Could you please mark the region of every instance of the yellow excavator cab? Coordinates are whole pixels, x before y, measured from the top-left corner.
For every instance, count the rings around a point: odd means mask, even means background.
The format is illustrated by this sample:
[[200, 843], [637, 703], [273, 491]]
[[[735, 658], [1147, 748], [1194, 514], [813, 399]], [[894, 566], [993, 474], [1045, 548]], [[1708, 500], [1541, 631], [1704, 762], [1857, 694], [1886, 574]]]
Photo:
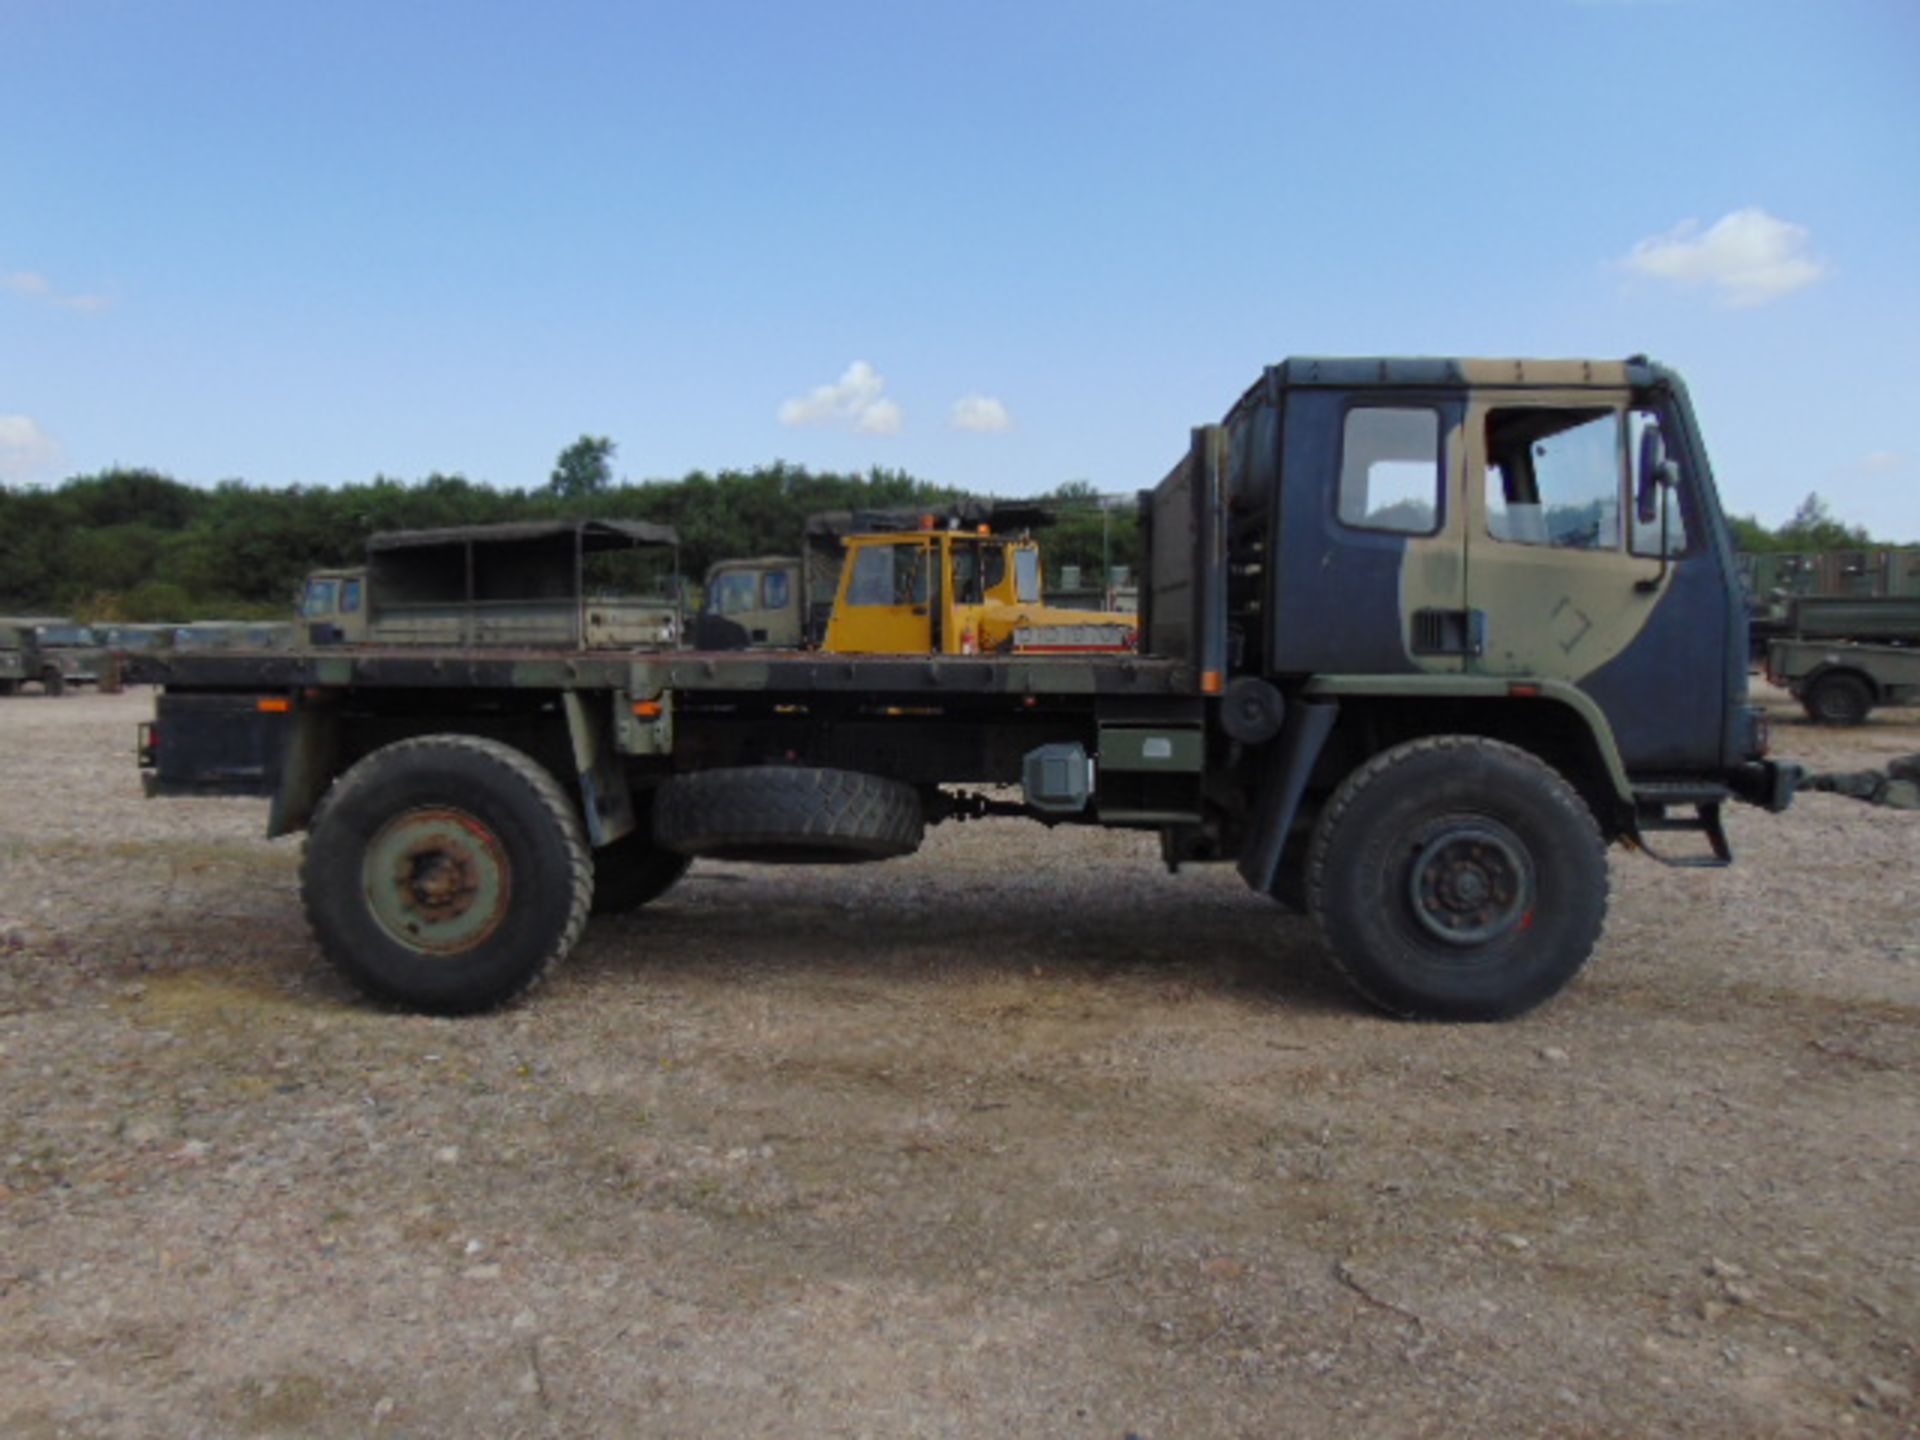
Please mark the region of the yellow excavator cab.
[[835, 653], [954, 654], [1071, 650], [1125, 650], [1135, 648], [1136, 626], [1132, 616], [1047, 606], [1043, 601], [1040, 547], [1030, 538], [953, 530], [925, 530], [851, 536], [822, 650]]

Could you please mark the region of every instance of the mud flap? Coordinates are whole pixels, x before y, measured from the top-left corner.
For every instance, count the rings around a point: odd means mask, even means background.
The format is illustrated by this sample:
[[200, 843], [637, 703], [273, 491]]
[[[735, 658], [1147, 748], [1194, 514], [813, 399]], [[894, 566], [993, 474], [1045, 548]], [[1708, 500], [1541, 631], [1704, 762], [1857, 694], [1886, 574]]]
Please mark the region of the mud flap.
[[1290, 705], [1280, 736], [1269, 750], [1254, 810], [1252, 837], [1241, 853], [1237, 869], [1250, 888], [1262, 894], [1270, 893], [1308, 779], [1324, 746], [1339, 711], [1338, 702], [1301, 701]]
[[590, 845], [598, 849], [631, 833], [638, 825], [633, 800], [615, 744], [611, 714], [605, 703], [591, 708], [579, 693], [570, 689], [561, 693], [578, 780], [581, 802]]

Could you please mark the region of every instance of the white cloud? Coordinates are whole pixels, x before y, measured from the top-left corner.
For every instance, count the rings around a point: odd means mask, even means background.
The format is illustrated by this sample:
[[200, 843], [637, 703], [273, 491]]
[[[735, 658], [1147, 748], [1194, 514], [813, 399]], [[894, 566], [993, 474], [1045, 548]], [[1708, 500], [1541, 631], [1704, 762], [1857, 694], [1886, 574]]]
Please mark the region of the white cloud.
[[45, 275], [30, 271], [16, 271], [0, 276], [0, 287], [23, 297], [82, 313], [96, 313], [110, 308], [113, 302], [108, 296], [90, 293], [67, 293], [59, 291]]
[[0, 415], [0, 483], [20, 483], [44, 478], [58, 462], [62, 454], [61, 446], [31, 418], [23, 415]]
[[880, 398], [860, 411], [853, 426], [859, 432], [880, 435], [892, 435], [900, 432], [904, 422], [904, 414], [899, 404], [890, 398]]
[[1738, 308], [1761, 305], [1816, 282], [1826, 273], [1826, 263], [1810, 253], [1810, 232], [1806, 227], [1778, 219], [1756, 206], [1728, 213], [1703, 231], [1697, 220], [1686, 220], [1670, 231], [1637, 242], [1621, 263], [1628, 270], [1688, 287], [1706, 285], [1715, 289], [1722, 304]]
[[835, 383], [817, 387], [802, 398], [786, 400], [777, 411], [780, 423], [791, 426], [812, 426], [846, 424], [863, 433], [888, 435], [898, 433], [904, 422], [904, 413], [896, 401], [883, 395], [887, 381], [867, 361], [855, 360]]
[[1870, 452], [1859, 460], [1854, 468], [1865, 475], [1883, 475], [1892, 473], [1904, 468], [1907, 462], [1907, 457], [1897, 452], [1882, 449]]
[[995, 398], [973, 393], [955, 401], [950, 409], [950, 424], [957, 429], [985, 433], [1003, 432], [1012, 428], [1013, 420], [1004, 403]]

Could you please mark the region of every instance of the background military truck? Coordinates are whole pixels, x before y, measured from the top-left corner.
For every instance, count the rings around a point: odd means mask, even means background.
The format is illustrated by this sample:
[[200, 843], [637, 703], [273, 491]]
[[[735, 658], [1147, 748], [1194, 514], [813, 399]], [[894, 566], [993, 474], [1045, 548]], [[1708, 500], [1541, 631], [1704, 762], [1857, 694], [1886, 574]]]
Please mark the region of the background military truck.
[[[14, 693], [23, 683], [38, 682], [49, 696], [62, 696], [70, 685], [98, 683], [106, 656], [91, 627], [60, 617], [0, 617], [0, 650], [18, 657], [0, 669], [0, 694]], [[4, 671], [18, 669], [18, 675], [8, 676]]]
[[1790, 638], [1773, 640], [1768, 646], [1767, 677], [1787, 690], [1799, 701], [1809, 717], [1821, 724], [1860, 725], [1878, 706], [1920, 703], [1920, 649], [1910, 645], [1879, 645], [1827, 640]]
[[675, 645], [680, 635], [676, 532], [670, 527], [634, 521], [558, 520], [387, 532], [370, 537], [366, 566], [315, 571], [306, 579], [298, 608], [303, 643], [310, 645], [393, 645], [603, 649]]
[[17, 693], [26, 676], [26, 650], [17, 629], [0, 623], [0, 696], [10, 696]]
[[799, 556], [762, 556], [719, 561], [710, 566], [704, 578], [701, 606], [694, 623], [692, 641], [695, 648], [716, 650], [760, 648], [797, 649], [818, 637], [809, 637], [802, 579], [806, 564]]
[[1887, 637], [1889, 624], [1914, 629], [1908, 617], [1920, 614], [1920, 549], [1910, 548], [1747, 554], [1739, 556], [1740, 572], [1748, 594], [1751, 639], [1756, 660], [1764, 661], [1770, 640], [1785, 637], [1872, 640]]
[[928, 655], [593, 651], [502, 653], [474, 645], [319, 648], [279, 655], [164, 655], [137, 663], [164, 688], [140, 749], [151, 792], [268, 795], [270, 835], [308, 830], [301, 894], [321, 951], [368, 994], [431, 1012], [479, 1011], [519, 995], [574, 946], [591, 909], [631, 908], [662, 894], [697, 855], [768, 862], [877, 860], [914, 851], [929, 824], [995, 814], [1156, 832], [1168, 865], [1229, 860], [1253, 889], [1314, 914], [1336, 961], [1361, 994], [1393, 1013], [1469, 1020], [1512, 1016], [1558, 992], [1592, 953], [1607, 905], [1609, 842], [1682, 864], [1727, 864], [1724, 803], [1788, 804], [1796, 768], [1767, 760], [1764, 721], [1747, 700], [1745, 606], [1705, 447], [1684, 387], [1674, 372], [1640, 358], [1624, 361], [1294, 359], [1268, 369], [1144, 499], [1140, 653]]

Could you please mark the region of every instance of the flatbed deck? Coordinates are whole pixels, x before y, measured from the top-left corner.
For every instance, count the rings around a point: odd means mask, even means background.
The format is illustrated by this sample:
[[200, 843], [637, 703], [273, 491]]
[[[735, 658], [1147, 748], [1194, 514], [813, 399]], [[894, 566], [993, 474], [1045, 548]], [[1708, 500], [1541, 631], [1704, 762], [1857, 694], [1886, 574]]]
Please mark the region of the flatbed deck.
[[912, 695], [1089, 695], [1186, 696], [1201, 694], [1198, 674], [1189, 662], [1146, 655], [1103, 652], [979, 656], [827, 654], [813, 651], [595, 651], [431, 649], [422, 647], [329, 647], [322, 649], [269, 652], [226, 651], [130, 657], [128, 679], [186, 690], [288, 690], [311, 687], [415, 687], [435, 689], [551, 688], [620, 691], [641, 698], [669, 690], [696, 692], [878, 693]]

